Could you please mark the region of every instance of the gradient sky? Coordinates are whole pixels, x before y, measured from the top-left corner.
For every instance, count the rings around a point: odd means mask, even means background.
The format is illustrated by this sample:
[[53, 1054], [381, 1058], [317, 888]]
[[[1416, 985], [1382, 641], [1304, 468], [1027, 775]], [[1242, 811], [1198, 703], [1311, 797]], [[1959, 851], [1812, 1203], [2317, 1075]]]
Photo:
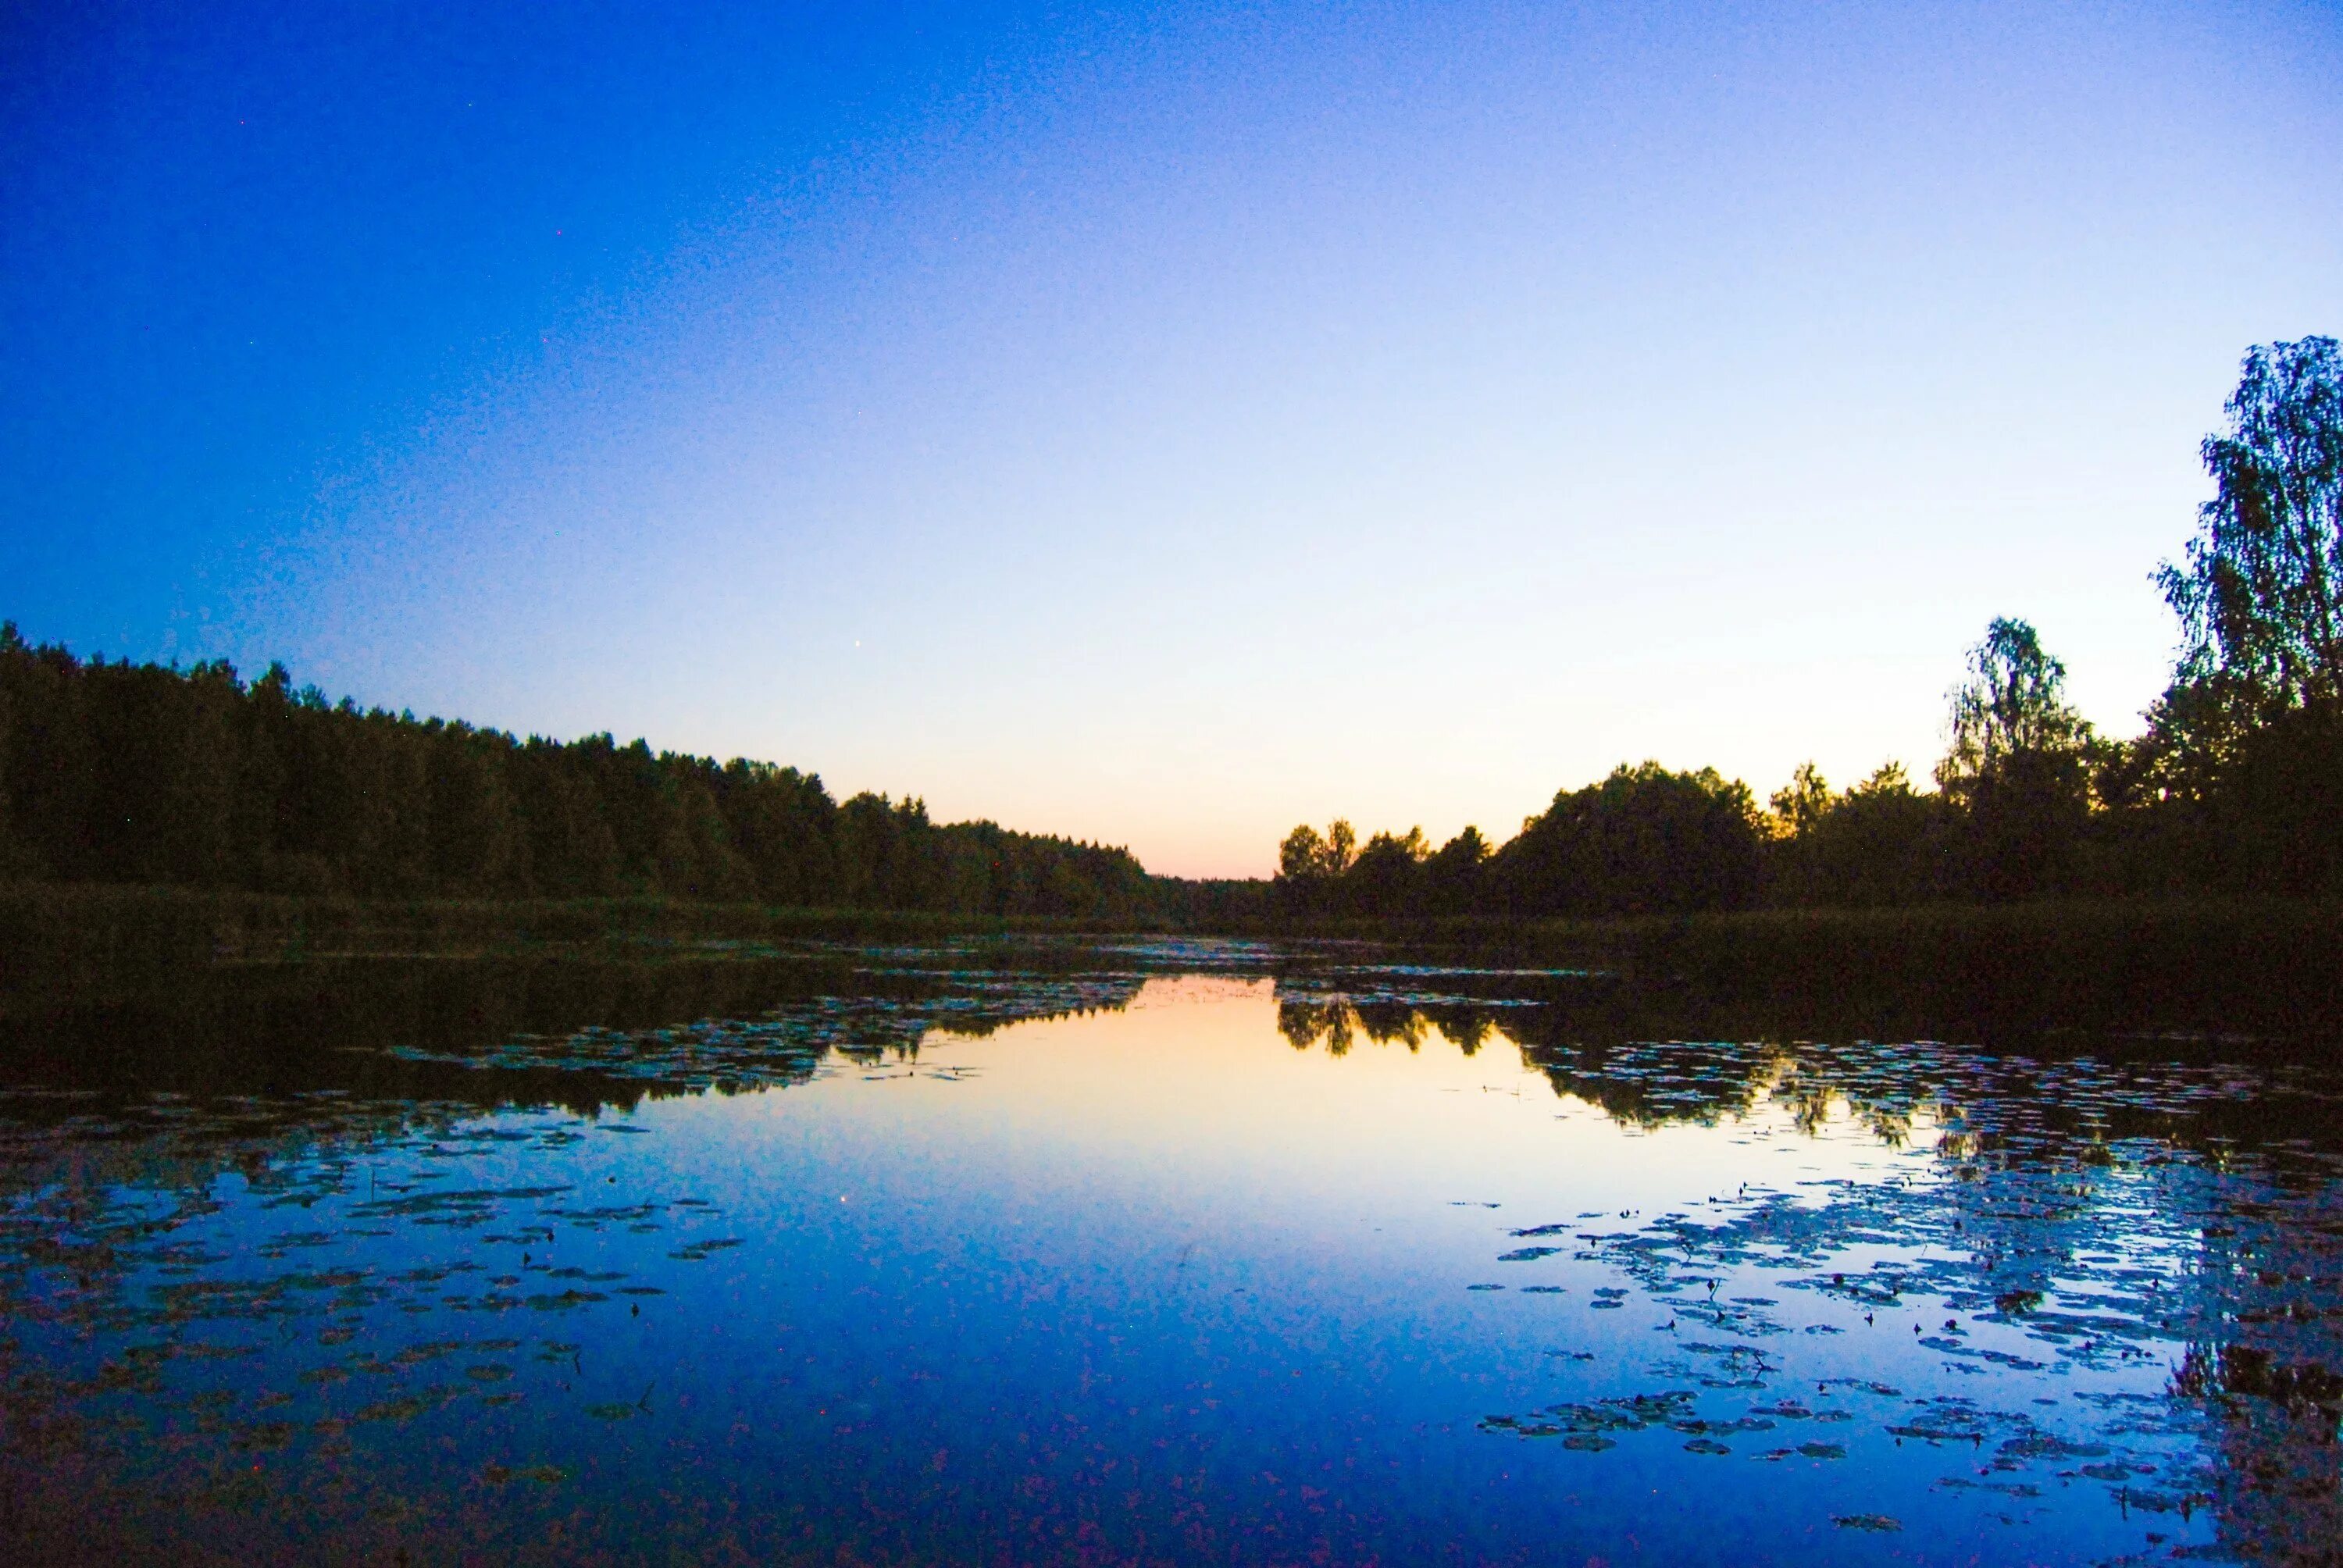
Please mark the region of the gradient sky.
[[2148, 574], [2186, 540], [2207, 487], [2195, 459], [2248, 344], [2343, 327], [2343, 9], [2302, 5], [642, 5], [12, 6], [0, 30], [0, 615], [85, 652], [288, 664], [337, 695], [565, 737], [604, 728], [669, 748], [795, 762], [833, 787], [924, 794], [934, 813], [1126, 843], [1159, 871], [1262, 874], [1295, 819], [1495, 834], [1624, 759], [1715, 765], [1766, 793], [1808, 756], [1841, 782], [1896, 756], [1926, 773], [1963, 649], [1995, 613], [2035, 619], [2093, 720], [2127, 734], [2164, 679], [2175, 631]]

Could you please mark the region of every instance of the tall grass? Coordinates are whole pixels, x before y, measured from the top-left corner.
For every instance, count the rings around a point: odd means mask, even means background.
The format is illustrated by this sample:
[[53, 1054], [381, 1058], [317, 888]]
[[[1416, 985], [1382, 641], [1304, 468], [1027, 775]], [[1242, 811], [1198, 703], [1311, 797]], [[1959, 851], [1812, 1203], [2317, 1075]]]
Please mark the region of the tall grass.
[[812, 940], [893, 941], [1021, 932], [1080, 933], [1127, 927], [1072, 919], [787, 908], [653, 898], [518, 900], [370, 900], [285, 896], [233, 890], [80, 883], [0, 882], [0, 997], [34, 995], [92, 997], [143, 990], [217, 965], [290, 962], [343, 957], [478, 957], [558, 950], [765, 943]]
[[[1885, 1031], [1930, 1028], [2033, 1030], [2049, 1027], [2290, 1035], [2321, 1040], [2343, 1033], [2343, 906], [2328, 903], [2188, 901], [1956, 905], [1864, 910], [1782, 910], [1636, 920], [1512, 921], [1482, 919], [1219, 922], [1221, 934], [1358, 941], [1510, 964], [1603, 971], [1634, 990]], [[308, 899], [242, 892], [93, 884], [0, 883], [0, 998], [87, 1000], [147, 992], [215, 968], [361, 956], [484, 957], [579, 952], [643, 956], [667, 950], [716, 951], [799, 940], [894, 941], [1024, 933], [1077, 936], [1130, 929], [1101, 921], [772, 907], [649, 899], [493, 901]]]

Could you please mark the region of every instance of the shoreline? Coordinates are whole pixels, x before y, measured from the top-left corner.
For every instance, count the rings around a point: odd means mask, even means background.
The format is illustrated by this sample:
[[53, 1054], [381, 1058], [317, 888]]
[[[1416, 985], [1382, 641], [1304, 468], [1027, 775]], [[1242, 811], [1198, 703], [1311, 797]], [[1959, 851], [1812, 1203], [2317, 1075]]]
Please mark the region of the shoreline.
[[1181, 935], [1281, 942], [1338, 942], [1577, 971], [1641, 994], [1855, 1019], [1975, 1018], [2011, 1024], [2295, 1035], [2343, 1027], [2343, 904], [2269, 900], [2074, 901], [1869, 909], [1761, 909], [1726, 913], [1594, 920], [1351, 919], [1134, 921], [691, 902], [654, 898], [504, 901], [329, 899], [187, 888], [0, 882], [0, 1003], [98, 1002], [165, 990], [192, 976], [337, 960], [755, 959], [804, 942]]

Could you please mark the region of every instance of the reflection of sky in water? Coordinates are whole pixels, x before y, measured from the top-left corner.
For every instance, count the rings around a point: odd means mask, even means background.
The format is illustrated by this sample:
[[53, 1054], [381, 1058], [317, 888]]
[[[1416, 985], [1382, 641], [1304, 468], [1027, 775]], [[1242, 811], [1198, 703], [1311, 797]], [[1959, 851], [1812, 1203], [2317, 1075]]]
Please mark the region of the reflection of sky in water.
[[[1715, 1051], [1717, 1081], [1761, 1086], [1746, 1111], [1640, 1126], [1554, 1085], [1571, 1077], [1493, 1033], [1469, 1054], [1419, 1020], [1417, 1045], [1315, 1038], [1267, 980], [1205, 976], [1150, 980], [1126, 1008], [927, 1038], [914, 1056], [829, 1057], [795, 1086], [645, 1101], [625, 1114], [345, 1105], [319, 1096], [227, 1161], [176, 1155], [156, 1129], [236, 1112], [176, 1102], [64, 1124], [20, 1095], [5, 1270], [8, 1529], [31, 1549], [101, 1556], [121, 1538], [159, 1551], [664, 1555], [941, 1560], [1875, 1561], [2093, 1561], [2218, 1542], [2278, 1558], [2334, 1527], [2333, 1306], [2338, 1230], [2323, 1151], [2289, 1150], [2291, 1176], [2183, 1137], [2029, 1138], [2040, 1114], [2106, 1100], [2153, 1117], [2238, 1092], [2235, 1075], [2159, 1068], [2125, 1091], [2102, 1069], [1950, 1069], [1894, 1106], [1815, 1091], [1815, 1063]], [[1657, 1103], [1696, 1088], [1701, 1056], [1616, 1053], [1604, 1070]], [[1848, 1082], [1914, 1077], [1928, 1050], [1849, 1049]]]

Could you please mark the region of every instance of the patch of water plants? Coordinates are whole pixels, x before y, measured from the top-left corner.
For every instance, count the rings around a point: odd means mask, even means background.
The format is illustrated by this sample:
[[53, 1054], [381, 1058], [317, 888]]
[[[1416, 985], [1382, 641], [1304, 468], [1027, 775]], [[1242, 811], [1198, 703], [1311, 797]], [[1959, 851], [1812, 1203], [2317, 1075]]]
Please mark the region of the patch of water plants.
[[[990, 940], [822, 950], [818, 982], [670, 1022], [612, 1014], [502, 1033], [326, 1044], [317, 1061], [201, 1091], [30, 1067], [0, 1082], [0, 1528], [66, 1562], [108, 1551], [623, 1556], [680, 1542], [777, 1554], [1078, 1560], [1091, 1543], [1177, 1562], [1281, 1542], [1299, 1554], [1406, 1556], [1436, 1538], [1525, 1562], [1563, 1535], [1592, 1555], [1654, 1523], [1610, 1501], [1625, 1473], [1784, 1522], [1768, 1554], [1850, 1562], [1875, 1535], [1925, 1562], [1937, 1541], [2072, 1563], [2191, 1556], [2315, 1564], [2343, 1537], [2343, 1084], [2317, 1066], [2217, 1041], [2083, 1041], [1993, 1050], [1932, 1041], [1699, 1040], [1620, 1030], [1572, 989], [1602, 978], [1316, 948]], [[1315, 1062], [1320, 1084], [1389, 1084], [1349, 1113], [1392, 1118], [1349, 1170], [1363, 1207], [1260, 1230], [1273, 1189], [1225, 1179], [1252, 1154], [1199, 1106], [1243, 1106]], [[1231, 1007], [1252, 1054], [1200, 1053], [1194, 1074], [1246, 1074], [1234, 1094], [1159, 1057], [1138, 1099], [1057, 1102], [1022, 1053], [1111, 1050], [1139, 1010]], [[1497, 1128], [1412, 1184], [1410, 1129], [1459, 1112], [1458, 1061], [1483, 1091], [1589, 1151], [1524, 1193], [1458, 1195], [1458, 1170], [1504, 1181]], [[1622, 1200], [1584, 1201], [1627, 1151], [1658, 1139], [1686, 1151]], [[1443, 1473], [1393, 1511], [1380, 1475]], [[1424, 1262], [1457, 1236], [1461, 1277]], [[1161, 1140], [1126, 1166], [1135, 1128]]]

